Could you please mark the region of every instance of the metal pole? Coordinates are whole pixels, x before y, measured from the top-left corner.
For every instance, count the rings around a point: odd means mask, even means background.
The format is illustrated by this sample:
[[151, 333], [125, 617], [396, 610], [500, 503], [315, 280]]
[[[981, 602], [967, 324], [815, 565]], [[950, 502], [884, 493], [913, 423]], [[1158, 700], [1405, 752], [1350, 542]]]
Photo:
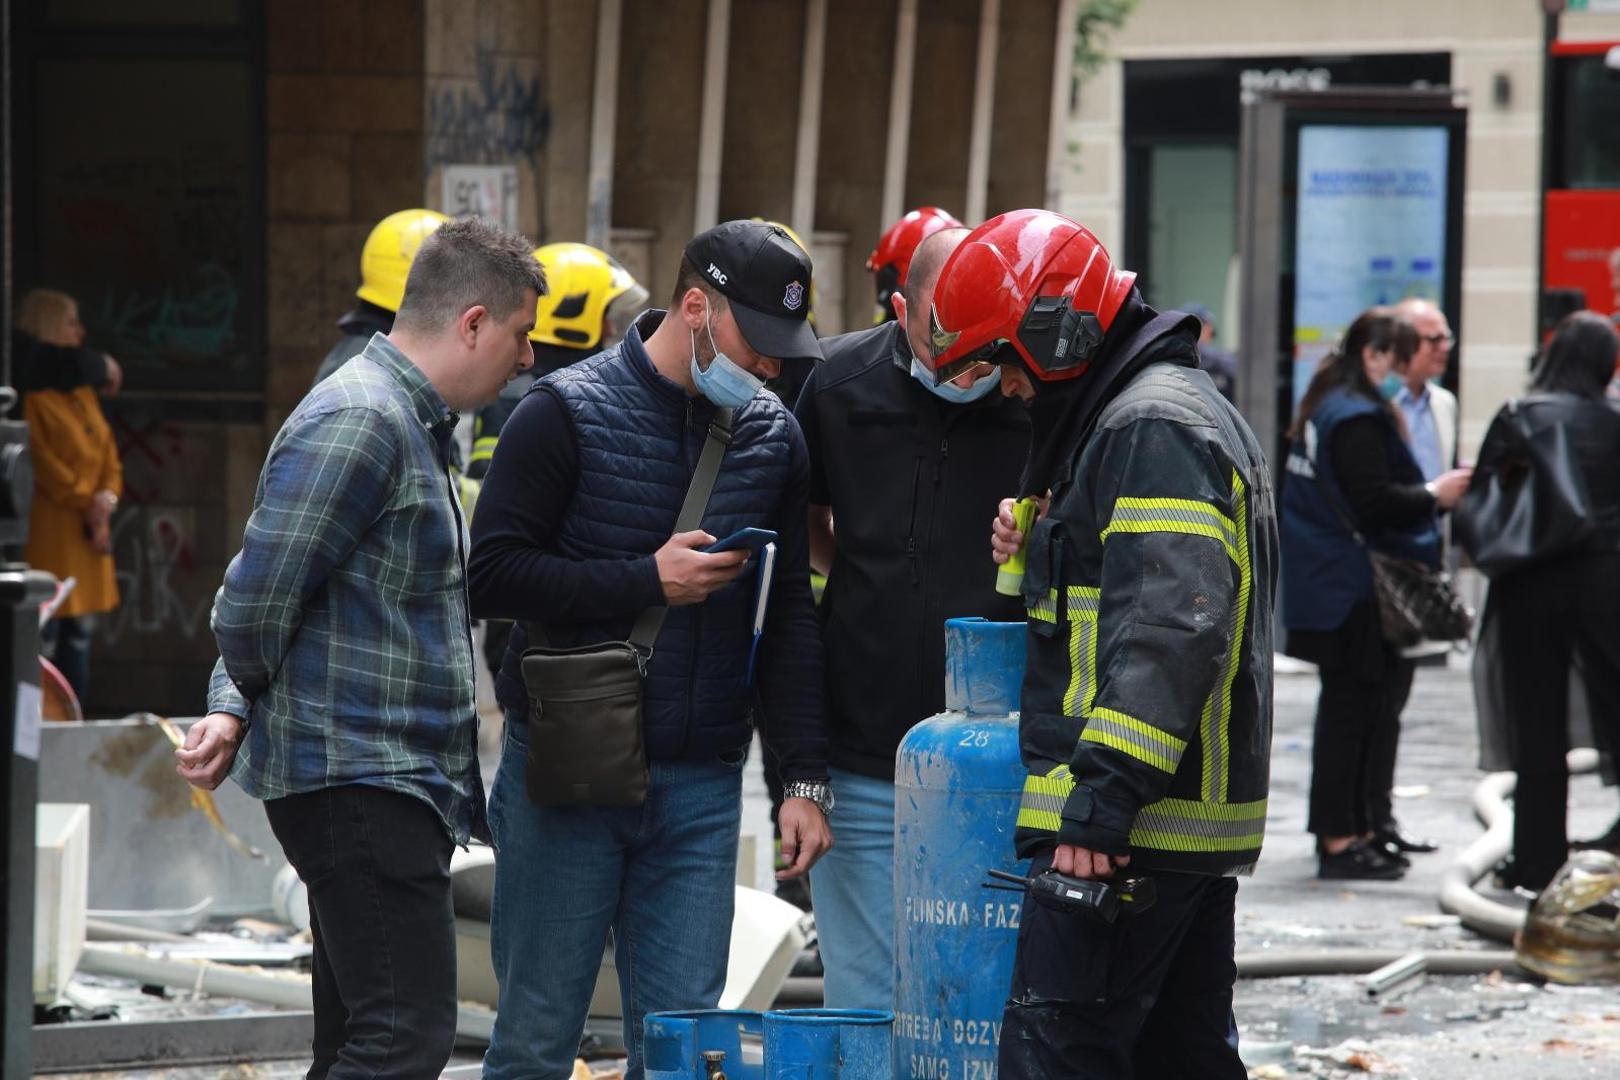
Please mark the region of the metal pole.
[[598, 12], [588, 180], [586, 224], [586, 243], [603, 250], [608, 248], [611, 233], [613, 165], [614, 161], [622, 0], [598, 0]]
[[975, 87], [969, 154], [965, 221], [972, 227], [985, 219], [995, 89], [996, 59], [998, 43], [1000, 0], [981, 0], [981, 12]]
[[795, 231], [810, 245], [814, 225], [822, 103], [827, 12], [827, 0], [807, 0], [805, 15], [805, 36], [798, 129], [795, 157], [795, 176], [790, 220]]
[[12, 564], [0, 573], [0, 748], [7, 762], [6, 790], [0, 797], [0, 831], [4, 844], [3, 877], [0, 881], [0, 930], [5, 937], [0, 943], [0, 975], [4, 979], [3, 1056], [0, 1060], [0, 1074], [7, 1078], [30, 1076], [32, 1068], [34, 906], [40, 717], [38, 606], [51, 593], [55, 580], [51, 575]]
[[722, 161], [731, 0], [709, 0], [707, 37], [699, 141], [699, 155], [693, 232], [701, 232], [717, 224]]
[[1061, 205], [1063, 171], [1067, 150], [1067, 126], [1079, 0], [1060, 0], [1054, 36], [1055, 40], [1049, 123], [1045, 197], [1045, 207], [1057, 211]]
[[909, 142], [917, 18], [917, 0], [900, 0], [897, 17], [895, 50], [892, 68], [891, 93], [882, 201], [882, 227], [886, 228], [900, 217], [903, 203]]
[[1541, 58], [1542, 72], [1540, 109], [1541, 149], [1539, 165], [1537, 218], [1538, 226], [1538, 245], [1536, 255], [1536, 274], [1537, 284], [1532, 331], [1532, 347], [1538, 353], [1541, 346], [1541, 327], [1546, 290], [1545, 278], [1547, 233], [1546, 220], [1547, 193], [1554, 174], [1552, 126], [1554, 121], [1552, 102], [1555, 86], [1552, 46], [1558, 39], [1563, 3], [1544, 0], [1543, 7]]

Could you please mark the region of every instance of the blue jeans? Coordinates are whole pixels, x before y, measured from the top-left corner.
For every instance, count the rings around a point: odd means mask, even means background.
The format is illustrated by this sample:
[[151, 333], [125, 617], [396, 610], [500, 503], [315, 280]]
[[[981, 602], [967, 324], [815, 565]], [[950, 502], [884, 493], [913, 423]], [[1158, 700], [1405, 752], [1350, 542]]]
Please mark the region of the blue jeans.
[[647, 1012], [715, 1008], [725, 983], [733, 915], [743, 760], [652, 761], [650, 790], [642, 807], [536, 807], [528, 801], [525, 784], [526, 724], [508, 711], [502, 755], [488, 808], [497, 855], [492, 913], [491, 955], [500, 987], [498, 1013], [482, 1073], [487, 1080], [566, 1080], [571, 1074], [608, 935], [612, 929], [629, 1059], [626, 1080], [642, 1080], [642, 1021]]
[[894, 895], [894, 810], [895, 784], [833, 768], [831, 780], [836, 802], [831, 823], [837, 843], [811, 870], [811, 890], [824, 971], [824, 998], [827, 1008], [893, 1010], [895, 930]]

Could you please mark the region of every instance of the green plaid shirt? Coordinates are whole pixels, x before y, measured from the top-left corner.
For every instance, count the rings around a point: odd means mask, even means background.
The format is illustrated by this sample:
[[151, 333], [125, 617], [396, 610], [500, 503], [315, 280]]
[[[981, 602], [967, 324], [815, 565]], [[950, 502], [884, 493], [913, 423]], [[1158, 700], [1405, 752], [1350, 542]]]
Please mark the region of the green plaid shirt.
[[212, 625], [221, 655], [209, 687], [209, 708], [243, 717], [248, 727], [231, 775], [251, 795], [265, 800], [346, 784], [369, 784], [416, 796], [434, 805], [457, 843], [488, 838], [476, 748], [473, 651], [465, 579], [467, 536], [446, 464], [454, 417], [428, 380], [384, 335], [377, 334], [361, 354], [311, 391], [284, 424], [268, 451], [240, 552], [228, 567], [213, 610]]

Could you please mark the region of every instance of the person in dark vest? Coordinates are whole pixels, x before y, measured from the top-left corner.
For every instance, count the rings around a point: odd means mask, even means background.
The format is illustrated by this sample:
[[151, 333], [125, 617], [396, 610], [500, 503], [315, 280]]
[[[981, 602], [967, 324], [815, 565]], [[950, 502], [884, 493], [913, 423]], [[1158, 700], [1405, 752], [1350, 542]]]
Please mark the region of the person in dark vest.
[[968, 230], [948, 229], [931, 234], [915, 249], [905, 286], [891, 297], [897, 320], [821, 342], [827, 359], [811, 376], [795, 411], [805, 435], [811, 461], [810, 528], [812, 566], [829, 576], [821, 607], [831, 772], [839, 797], [839, 844], [810, 874], [828, 1007], [892, 1010], [894, 955], [894, 771], [897, 748], [909, 727], [944, 708], [945, 655], [943, 620], [966, 615], [1005, 620], [1022, 618], [1022, 604], [994, 590], [996, 574], [976, 527], [1015, 483], [1028, 450], [1029, 419], [1019, 403], [1000, 394], [1000, 370], [988, 364], [939, 386], [918, 357], [928, 352], [927, 319], [938, 271]]
[[1376, 610], [1370, 562], [1350, 523], [1371, 547], [1439, 568], [1441, 547], [1437, 513], [1454, 505], [1468, 487], [1469, 469], [1452, 469], [1426, 483], [1407, 443], [1401, 416], [1377, 389], [1387, 374], [1408, 362], [1419, 344], [1416, 329], [1390, 309], [1373, 307], [1352, 321], [1337, 349], [1322, 361], [1302, 399], [1293, 425], [1282, 501], [1283, 621], [1287, 630], [1286, 653], [1319, 665], [1322, 687], [1316, 716], [1308, 828], [1317, 838], [1320, 878], [1393, 880], [1402, 876], [1408, 863], [1402, 851], [1380, 835], [1373, 808], [1383, 793], [1379, 760], [1392, 755], [1399, 714], [1410, 690], [1414, 665], [1383, 639]]
[[1023, 210], [994, 217], [969, 234], [942, 269], [933, 304], [930, 367], [942, 382], [985, 362], [1000, 365], [1002, 390], [1030, 407], [1033, 445], [1018, 491], [1040, 499], [1044, 512], [1025, 537], [1007, 499], [994, 518], [991, 547], [998, 563], [1025, 550], [1022, 594], [1029, 624], [1019, 734], [1026, 778], [1013, 840], [1031, 871], [1107, 881], [1123, 868], [1154, 878], [1157, 901], [1111, 925], [1054, 909], [1026, 894], [996, 1067], [1003, 1080], [1085, 1076], [1243, 1078], [1233, 1011], [1235, 877], [1252, 871], [1260, 852], [1266, 819], [1272, 691], [1272, 609], [1277, 549], [1270, 472], [1254, 434], [1197, 363], [1198, 320], [1181, 312], [1156, 313], [1089, 230], [1049, 210]]
[[[498, 1016], [484, 1067], [485, 1077], [569, 1077], [610, 929], [621, 990], [629, 1080], [644, 1076], [641, 1021], [651, 1011], [715, 1008], [726, 978], [740, 822], [742, 772], [756, 687], [773, 719], [766, 731], [788, 786], [781, 816], [788, 876], [803, 875], [831, 844], [820, 648], [810, 587], [806, 519], [810, 469], [799, 426], [776, 396], [758, 392], [784, 359], [821, 355], [803, 314], [811, 283], [809, 258], [779, 227], [734, 220], [697, 235], [686, 247], [669, 311], [649, 310], [615, 348], [542, 378], [508, 419], [488, 473], [473, 530], [470, 587], [474, 615], [515, 620], [496, 694], [506, 711], [505, 742], [491, 797], [491, 823], [497, 853], [491, 946], [500, 993]], [[641, 806], [534, 805], [524, 779], [531, 735], [520, 659], [528, 647], [527, 619], [541, 625], [554, 649], [624, 640], [644, 610], [670, 608], [644, 667], [643, 740], [651, 777]], [[708, 554], [700, 549], [746, 526], [774, 530], [779, 545], [756, 662], [750, 670], [756, 560], [741, 551]], [[722, 409], [731, 410], [729, 440], [700, 529], [671, 535], [709, 431]]]
[[[610, 254], [580, 242], [559, 242], [541, 246], [533, 253], [546, 275], [549, 291], [539, 299], [534, 330], [529, 334], [535, 365], [508, 384], [494, 401], [480, 408], [474, 416], [472, 450], [465, 479], [477, 485], [471, 503], [463, 496], [470, 520], [475, 516], [476, 498], [507, 420], [538, 378], [590, 357], [618, 342], [630, 325], [631, 318], [645, 307], [648, 291]], [[505, 655], [511, 624], [503, 619], [484, 620], [482, 650], [491, 677], [497, 677]]]

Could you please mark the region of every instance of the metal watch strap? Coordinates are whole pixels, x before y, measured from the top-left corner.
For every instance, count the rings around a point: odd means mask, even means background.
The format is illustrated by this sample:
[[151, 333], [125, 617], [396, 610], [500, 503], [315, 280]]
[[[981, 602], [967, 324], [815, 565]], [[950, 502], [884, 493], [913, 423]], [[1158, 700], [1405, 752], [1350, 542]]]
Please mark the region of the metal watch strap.
[[823, 779], [819, 780], [795, 780], [784, 784], [784, 798], [805, 798], [815, 803], [824, 815], [830, 815], [834, 806], [830, 780]]

